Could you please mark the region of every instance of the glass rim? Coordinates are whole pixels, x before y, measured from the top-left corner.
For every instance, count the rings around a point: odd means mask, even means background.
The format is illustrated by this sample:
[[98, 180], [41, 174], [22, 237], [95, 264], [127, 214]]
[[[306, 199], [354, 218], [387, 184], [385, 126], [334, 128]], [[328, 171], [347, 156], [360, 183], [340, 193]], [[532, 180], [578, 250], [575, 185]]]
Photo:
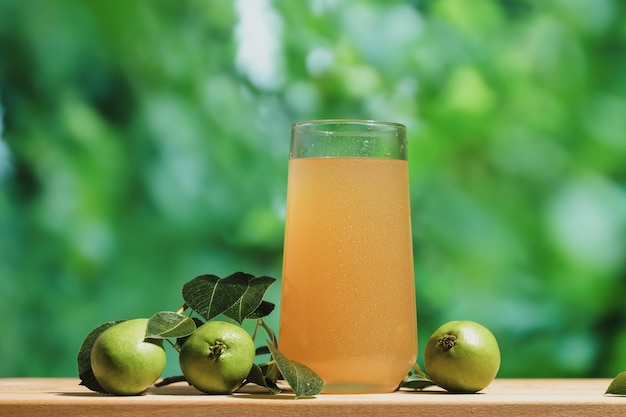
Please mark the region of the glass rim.
[[301, 129], [310, 131], [330, 133], [334, 133], [334, 130], [321, 128], [321, 126], [328, 125], [340, 125], [347, 126], [351, 125], [358, 126], [365, 126], [384, 127], [388, 128], [388, 131], [406, 131], [406, 127], [403, 123], [374, 119], [363, 119], [349, 118], [345, 119], [335, 118], [330, 118], [328, 119], [313, 119], [300, 121], [292, 124], [292, 129]]
[[407, 160], [406, 145], [406, 127], [400, 123], [378, 120], [354, 119], [334, 119], [305, 120], [292, 125], [291, 134], [290, 159], [321, 157], [381, 158]]

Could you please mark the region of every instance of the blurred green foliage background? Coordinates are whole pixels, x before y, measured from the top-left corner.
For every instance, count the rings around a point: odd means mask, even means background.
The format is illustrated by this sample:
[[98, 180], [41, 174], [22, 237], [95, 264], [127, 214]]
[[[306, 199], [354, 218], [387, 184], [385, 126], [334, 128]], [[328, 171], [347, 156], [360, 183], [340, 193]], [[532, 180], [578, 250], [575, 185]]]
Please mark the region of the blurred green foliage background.
[[[299, 120], [321, 118], [388, 119], [408, 126], [420, 350], [431, 332], [447, 319], [472, 319], [489, 327], [500, 341], [503, 358], [501, 377], [610, 377], [626, 369], [626, 5], [622, 0], [393, 0], [273, 0], [0, 0], [0, 354], [0, 376], [76, 376], [75, 356], [85, 334], [104, 321], [149, 316], [159, 310], [176, 310], [181, 304], [181, 284], [204, 272], [225, 276], [236, 271], [280, 277], [290, 124]], [[279, 284], [274, 284], [269, 296], [279, 304]], [[177, 364], [170, 360], [167, 373], [178, 374]], [[277, 328], [277, 311], [268, 321]]]

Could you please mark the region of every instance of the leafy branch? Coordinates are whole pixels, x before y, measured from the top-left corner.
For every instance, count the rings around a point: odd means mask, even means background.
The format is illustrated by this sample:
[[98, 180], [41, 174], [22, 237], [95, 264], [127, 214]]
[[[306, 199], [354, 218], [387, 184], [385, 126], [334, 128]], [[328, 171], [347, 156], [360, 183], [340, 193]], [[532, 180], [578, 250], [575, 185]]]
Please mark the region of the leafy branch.
[[[178, 351], [188, 337], [205, 322], [223, 316], [240, 324], [246, 319], [258, 320], [253, 337], [257, 336], [258, 328], [263, 329], [267, 333], [266, 346], [256, 350], [258, 354], [270, 354], [270, 359], [266, 363], [254, 364], [248, 376], [241, 385], [252, 383], [266, 388], [271, 393], [278, 393], [282, 391], [278, 386], [278, 380], [284, 380], [292, 389], [296, 398], [313, 397], [321, 392], [323, 385], [321, 378], [303, 364], [288, 359], [279, 351], [277, 338], [272, 330], [262, 319], [274, 310], [274, 304], [263, 300], [266, 290], [277, 280], [266, 276], [257, 277], [240, 271], [224, 278], [213, 275], [201, 275], [183, 284], [182, 293], [184, 303], [177, 312], [162, 311], [155, 314], [149, 319], [145, 339], [164, 339]], [[93, 376], [90, 361], [91, 350], [96, 339], [103, 331], [117, 322], [107, 322], [91, 331], [81, 346], [78, 356], [79, 376], [82, 384], [94, 391], [104, 392]], [[161, 386], [185, 380], [184, 376], [176, 376], [163, 379], [157, 386]]]

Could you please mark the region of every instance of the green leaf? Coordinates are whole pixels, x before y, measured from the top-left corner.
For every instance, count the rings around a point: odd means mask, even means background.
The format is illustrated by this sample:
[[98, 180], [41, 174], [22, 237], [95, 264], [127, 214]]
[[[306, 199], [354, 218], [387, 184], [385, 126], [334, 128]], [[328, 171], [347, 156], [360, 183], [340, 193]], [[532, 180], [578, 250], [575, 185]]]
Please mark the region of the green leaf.
[[173, 338], [178, 338], [190, 335], [195, 331], [196, 325], [193, 319], [184, 315], [175, 312], [163, 311], [155, 314], [150, 318], [147, 327], [146, 338], [160, 339]]
[[607, 395], [626, 396], [626, 371], [618, 374], [613, 380], [610, 384], [605, 393]]
[[426, 372], [422, 370], [418, 363], [416, 362], [411, 370], [410, 374], [404, 379], [399, 388], [404, 388], [412, 390], [420, 391], [428, 387], [436, 385], [430, 378]]
[[262, 299], [266, 291], [272, 283], [274, 283], [275, 279], [270, 277], [264, 276], [256, 278], [250, 275], [247, 275], [248, 279], [247, 288], [241, 296], [231, 307], [222, 313], [240, 323], [246, 318], [255, 312], [262, 302]]
[[230, 308], [246, 291], [248, 279], [244, 274], [234, 274], [226, 278], [222, 279], [214, 275], [202, 275], [195, 278], [183, 285], [182, 294], [184, 300], [187, 305], [206, 320], [210, 320]]
[[411, 375], [402, 382], [399, 388], [404, 388], [413, 390], [420, 391], [428, 387], [435, 385], [431, 380], [418, 375]]
[[276, 279], [269, 277], [261, 277], [257, 278], [252, 275], [241, 272], [237, 272], [225, 278], [220, 278], [213, 275], [201, 275], [184, 284], [182, 293], [185, 303], [193, 310], [208, 321], [220, 314], [224, 314], [230, 318], [240, 323], [258, 308], [267, 289]]
[[268, 367], [266, 366], [262, 367], [256, 364], [254, 364], [249, 374], [246, 378], [246, 382], [252, 383], [267, 388], [271, 393], [276, 394], [282, 391], [276, 384], [276, 376], [272, 377], [271, 372], [266, 374]]
[[89, 332], [81, 345], [77, 357], [79, 378], [81, 379], [80, 385], [82, 385], [93, 391], [104, 393], [106, 392], [96, 380], [91, 367], [91, 351], [98, 336], [108, 328], [125, 320], [105, 322]]
[[275, 304], [270, 302], [265, 301], [261, 301], [261, 302], [257, 308], [247, 317], [250, 318], [261, 318], [267, 316], [274, 310], [275, 306]]
[[296, 398], [305, 398], [312, 397], [320, 393], [323, 387], [323, 380], [309, 368], [298, 362], [287, 359], [280, 353], [276, 345], [269, 341], [266, 342], [281, 374], [295, 393]]

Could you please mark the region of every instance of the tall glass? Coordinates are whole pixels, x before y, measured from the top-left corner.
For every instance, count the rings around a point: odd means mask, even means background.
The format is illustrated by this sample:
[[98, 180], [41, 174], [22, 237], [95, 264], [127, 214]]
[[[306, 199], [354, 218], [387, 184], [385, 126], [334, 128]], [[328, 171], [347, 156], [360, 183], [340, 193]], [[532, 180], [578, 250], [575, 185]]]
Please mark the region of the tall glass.
[[289, 165], [279, 338], [279, 349], [288, 358], [306, 364], [325, 381], [324, 392], [347, 393], [372, 392], [390, 392], [396, 389], [416, 361], [417, 353], [417, 332], [406, 138], [406, 130], [403, 125], [389, 122], [358, 120], [320, 120], [295, 123], [292, 127]]

